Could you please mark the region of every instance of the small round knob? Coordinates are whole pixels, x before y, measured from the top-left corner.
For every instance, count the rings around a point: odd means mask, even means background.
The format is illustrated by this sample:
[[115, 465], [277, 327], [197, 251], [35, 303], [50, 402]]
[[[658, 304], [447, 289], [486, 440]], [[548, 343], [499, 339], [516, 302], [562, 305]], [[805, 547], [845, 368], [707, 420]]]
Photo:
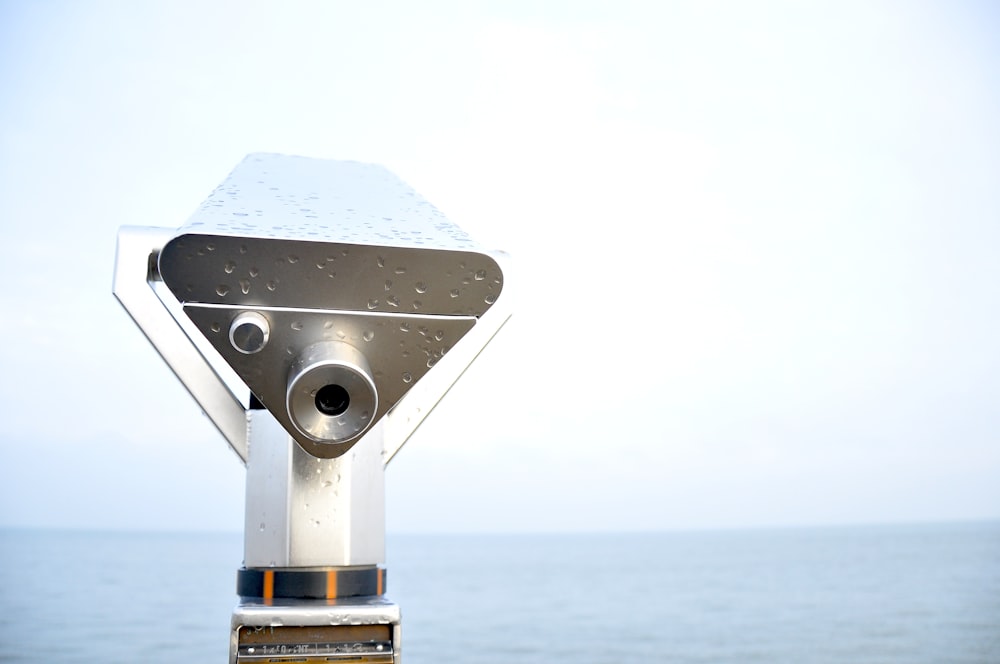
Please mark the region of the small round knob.
[[268, 344], [269, 334], [269, 324], [267, 319], [258, 312], [245, 312], [238, 315], [233, 321], [230, 327], [229, 338], [232, 345], [237, 351], [246, 354], [252, 354], [260, 351]]

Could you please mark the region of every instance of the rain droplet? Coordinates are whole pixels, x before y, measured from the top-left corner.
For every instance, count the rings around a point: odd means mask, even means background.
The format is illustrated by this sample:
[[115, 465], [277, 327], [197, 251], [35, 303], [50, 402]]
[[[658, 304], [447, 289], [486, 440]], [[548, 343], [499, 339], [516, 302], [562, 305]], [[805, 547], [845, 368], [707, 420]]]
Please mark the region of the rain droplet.
[[277, 286], [277, 282], [275, 280], [271, 280], [267, 282], [266, 286], [267, 290], [271, 291], [275, 291]]
[[408, 383], [412, 382], [412, 374], [409, 372], [403, 372], [402, 374], [402, 378], [403, 382], [408, 384]]
[[296, 331], [301, 331], [304, 327], [302, 322], [300, 321], [295, 321], [291, 323], [291, 328]]
[[230, 290], [230, 286], [223, 284], [217, 285], [216, 291], [219, 296], [222, 297], [226, 296]]
[[255, 278], [260, 275], [259, 274], [259, 270], [260, 269], [255, 266], [250, 268], [248, 272], [250, 277]]
[[246, 245], [241, 245], [239, 248], [239, 253], [241, 254], [245, 254], [249, 251]]
[[407, 322], [401, 322], [399, 328], [401, 332], [408, 332], [410, 329], [410, 324]]
[[378, 268], [383, 268], [385, 265], [385, 259], [381, 256], [377, 256], [377, 260], [376, 260]]
[[438, 330], [434, 335], [434, 339], [437, 341], [442, 341], [444, 337], [444, 332], [440, 330]]
[[221, 329], [221, 327], [219, 323], [215, 322], [216, 323], [212, 323], [210, 327], [212, 332], [218, 333]]
[[224, 270], [226, 274], [232, 274], [236, 267], [236, 263], [233, 261], [227, 261], [224, 265]]
[[385, 291], [389, 291], [391, 289], [392, 285], [392, 281], [390, 280], [386, 280], [384, 285]]
[[438, 358], [434, 356], [428, 358], [426, 365], [429, 368], [433, 368], [437, 362], [439, 358]]
[[458, 298], [460, 294], [460, 293], [459, 289], [452, 289], [449, 293], [450, 297], [453, 298]]
[[374, 336], [374, 332], [370, 330], [366, 330], [361, 337], [365, 340], [363, 341], [369, 342], [373, 340]]
[[481, 281], [485, 279], [486, 278], [486, 274], [485, 270], [478, 270], [474, 275], [475, 280], [477, 281]]
[[406, 273], [406, 268], [404, 267], [396, 267], [394, 271], [394, 273], [398, 275], [402, 275]]
[[250, 292], [250, 284], [249, 280], [245, 279], [241, 279], [239, 282], [241, 289], [242, 293], [245, 295]]
[[393, 307], [398, 307], [399, 305], [399, 300], [397, 297], [393, 296], [389, 296], [386, 300], [387, 304]]
[[370, 310], [373, 310], [377, 308], [379, 304], [379, 300], [374, 298], [369, 300], [367, 304], [367, 308]]
[[332, 329], [334, 322], [331, 320], [325, 321], [323, 327], [327, 330]]
[[414, 300], [412, 306], [413, 309], [416, 310], [422, 307], [422, 302], [418, 300]]
[[210, 252], [214, 251], [215, 249], [215, 245], [210, 243], [206, 245], [206, 250]]
[[300, 258], [296, 255], [290, 255], [286, 258], [289, 264], [294, 264], [298, 262]]
[[262, 521], [259, 525], [259, 530], [260, 532], [264, 532], [265, 530], [265, 523], [263, 522]]
[[489, 305], [490, 305], [494, 304], [497, 298], [497, 296], [496, 295], [491, 293], [485, 297], [484, 302]]
[[415, 288], [416, 292], [421, 294], [426, 293], [427, 289], [426, 285], [422, 282], [418, 282], [415, 284]]

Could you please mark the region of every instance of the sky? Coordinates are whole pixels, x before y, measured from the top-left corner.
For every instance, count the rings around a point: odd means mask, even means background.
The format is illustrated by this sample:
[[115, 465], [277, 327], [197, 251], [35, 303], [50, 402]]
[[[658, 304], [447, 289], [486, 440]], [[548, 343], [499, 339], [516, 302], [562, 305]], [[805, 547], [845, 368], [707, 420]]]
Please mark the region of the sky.
[[1000, 56], [1000, 13], [990, 2], [370, 2], [0, 2], [0, 295], [7, 321], [0, 329], [0, 526], [238, 531], [243, 523], [243, 467], [111, 295], [116, 232], [122, 224], [178, 228], [246, 153], [263, 151], [378, 163], [392, 170], [483, 245], [511, 252], [514, 317], [387, 468], [387, 525], [389, 532], [565, 532], [817, 525], [1000, 518]]

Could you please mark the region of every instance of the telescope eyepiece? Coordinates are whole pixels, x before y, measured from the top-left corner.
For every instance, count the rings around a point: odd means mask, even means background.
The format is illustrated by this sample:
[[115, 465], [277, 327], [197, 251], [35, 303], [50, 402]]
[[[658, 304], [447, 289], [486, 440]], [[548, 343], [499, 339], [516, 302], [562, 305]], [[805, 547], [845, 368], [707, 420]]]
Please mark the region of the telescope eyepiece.
[[378, 408], [378, 395], [368, 362], [363, 353], [346, 342], [334, 341], [322, 341], [306, 347], [291, 365], [286, 392], [286, 405], [291, 423], [303, 435], [315, 443], [341, 444], [361, 436], [372, 423]]

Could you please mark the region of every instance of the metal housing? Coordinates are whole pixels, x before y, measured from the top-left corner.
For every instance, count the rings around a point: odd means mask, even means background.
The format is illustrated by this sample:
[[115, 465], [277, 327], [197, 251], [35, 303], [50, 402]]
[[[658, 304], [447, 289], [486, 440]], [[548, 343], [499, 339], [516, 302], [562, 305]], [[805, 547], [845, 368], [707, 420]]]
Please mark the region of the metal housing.
[[[247, 467], [244, 565], [247, 570], [281, 570], [284, 575], [316, 570], [374, 569], [384, 562], [384, 467], [511, 315], [504, 253], [484, 250], [406, 185], [378, 166], [258, 153], [247, 157], [179, 230], [127, 227], [120, 229], [114, 279], [115, 295]], [[399, 661], [399, 608], [381, 597], [381, 585], [377, 597], [260, 604], [244, 597], [234, 613], [230, 661], [257, 659], [285, 639], [257, 629], [277, 625], [377, 625], [378, 638], [361, 637], [375, 631], [318, 632], [296, 647], [327, 657], [355, 656], [354, 648], [372, 648], [371, 661]], [[306, 632], [285, 630], [291, 640]]]

